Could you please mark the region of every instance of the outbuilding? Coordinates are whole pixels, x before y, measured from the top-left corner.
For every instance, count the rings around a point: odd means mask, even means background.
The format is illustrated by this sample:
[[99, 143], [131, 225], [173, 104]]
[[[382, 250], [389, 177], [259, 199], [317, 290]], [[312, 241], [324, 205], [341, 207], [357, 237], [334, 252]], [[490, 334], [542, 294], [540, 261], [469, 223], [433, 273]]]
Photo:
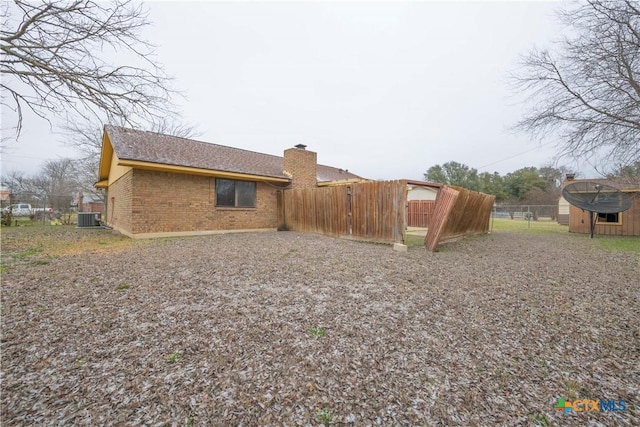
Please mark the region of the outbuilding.
[[[603, 235], [636, 236], [640, 236], [640, 178], [588, 179], [574, 179], [570, 176], [563, 182], [563, 187], [569, 184], [581, 182], [590, 182], [617, 188], [621, 192], [627, 194], [631, 201], [631, 207], [623, 212], [613, 213], [604, 213], [596, 214], [594, 234]], [[589, 212], [568, 203], [562, 196], [558, 203], [558, 222], [568, 224], [570, 232], [587, 234], [591, 233]]]

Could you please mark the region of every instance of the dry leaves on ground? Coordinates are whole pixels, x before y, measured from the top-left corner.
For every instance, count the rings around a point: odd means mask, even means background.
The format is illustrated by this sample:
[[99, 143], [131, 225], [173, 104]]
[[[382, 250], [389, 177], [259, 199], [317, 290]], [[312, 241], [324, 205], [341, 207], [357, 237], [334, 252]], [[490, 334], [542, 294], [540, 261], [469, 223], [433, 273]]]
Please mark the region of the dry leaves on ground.
[[[640, 343], [639, 261], [634, 253], [600, 251], [581, 236], [559, 234], [535, 235], [501, 233], [461, 240], [434, 254], [418, 248], [400, 254], [385, 246], [292, 232], [273, 232], [154, 240], [47, 257], [46, 250], [20, 258], [24, 251], [15, 238], [3, 239], [2, 312], [2, 420], [4, 425], [242, 425], [246, 426], [391, 425], [639, 425]], [[558, 399], [624, 399], [628, 409], [620, 412], [563, 413], [552, 408]], [[55, 238], [77, 241], [79, 230], [62, 229]]]

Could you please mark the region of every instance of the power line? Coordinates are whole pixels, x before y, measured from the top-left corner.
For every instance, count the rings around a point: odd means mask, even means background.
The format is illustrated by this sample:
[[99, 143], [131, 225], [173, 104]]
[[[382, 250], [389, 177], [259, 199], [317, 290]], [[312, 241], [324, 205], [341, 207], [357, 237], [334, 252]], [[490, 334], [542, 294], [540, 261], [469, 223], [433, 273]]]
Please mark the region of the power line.
[[0, 153], [0, 158], [9, 157], [16, 157], [29, 159], [44, 160], [48, 160], [52, 158], [50, 157], [40, 157], [30, 156], [20, 155], [8, 153], [2, 153], [1, 155]]
[[537, 147], [518, 153], [496, 161], [490, 163], [479, 167], [476, 169], [480, 170], [485, 168], [502, 162], [522, 155], [530, 152], [535, 151], [543, 147], [551, 144], [555, 142], [556, 141], [550, 141]]

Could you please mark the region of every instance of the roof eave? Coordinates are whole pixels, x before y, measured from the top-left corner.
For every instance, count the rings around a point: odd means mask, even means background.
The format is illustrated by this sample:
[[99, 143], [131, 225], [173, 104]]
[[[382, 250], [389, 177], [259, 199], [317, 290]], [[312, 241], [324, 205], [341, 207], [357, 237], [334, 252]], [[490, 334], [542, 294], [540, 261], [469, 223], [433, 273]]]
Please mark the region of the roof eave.
[[426, 181], [411, 180], [407, 180], [407, 184], [410, 185], [414, 185], [418, 186], [427, 187], [438, 188], [438, 189], [442, 188], [443, 184]]
[[98, 183], [104, 180], [108, 180], [112, 160], [114, 151], [112, 144], [110, 140], [105, 125], [105, 129], [103, 130], [103, 134], [100, 159], [99, 163], [98, 178]]
[[272, 182], [283, 183], [290, 183], [291, 179], [284, 177], [279, 177], [230, 171], [216, 170], [176, 165], [165, 164], [126, 159], [120, 159], [117, 165], [147, 170], [167, 172], [191, 174], [196, 175], [243, 180]]
[[369, 180], [361, 178], [356, 178], [352, 179], [339, 180], [329, 181], [318, 181], [317, 184], [318, 187], [334, 186], [341, 185], [364, 182], [368, 182]]

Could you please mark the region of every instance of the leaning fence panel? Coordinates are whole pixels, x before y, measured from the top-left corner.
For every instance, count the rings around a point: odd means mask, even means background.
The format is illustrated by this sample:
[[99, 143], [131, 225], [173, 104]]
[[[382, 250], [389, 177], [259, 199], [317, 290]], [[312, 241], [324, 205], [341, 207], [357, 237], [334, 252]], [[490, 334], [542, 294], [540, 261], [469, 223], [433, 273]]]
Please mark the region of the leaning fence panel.
[[437, 197], [432, 220], [427, 234], [425, 238], [425, 246], [431, 251], [436, 251], [439, 243], [445, 240], [464, 235], [475, 234], [486, 234], [489, 230], [489, 221], [495, 197], [487, 194], [475, 192], [459, 187], [446, 186], [440, 189]]

